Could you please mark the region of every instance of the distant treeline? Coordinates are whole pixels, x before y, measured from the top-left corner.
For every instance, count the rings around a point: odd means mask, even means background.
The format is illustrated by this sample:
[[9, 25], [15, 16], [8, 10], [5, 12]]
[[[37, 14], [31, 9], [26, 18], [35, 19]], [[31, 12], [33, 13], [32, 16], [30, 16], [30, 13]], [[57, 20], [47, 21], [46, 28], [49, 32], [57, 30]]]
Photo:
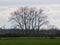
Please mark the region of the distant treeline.
[[0, 37], [60, 37], [60, 30], [56, 29], [43, 30], [31, 30], [33, 29], [29, 30], [25, 30], [15, 29], [0, 29]]

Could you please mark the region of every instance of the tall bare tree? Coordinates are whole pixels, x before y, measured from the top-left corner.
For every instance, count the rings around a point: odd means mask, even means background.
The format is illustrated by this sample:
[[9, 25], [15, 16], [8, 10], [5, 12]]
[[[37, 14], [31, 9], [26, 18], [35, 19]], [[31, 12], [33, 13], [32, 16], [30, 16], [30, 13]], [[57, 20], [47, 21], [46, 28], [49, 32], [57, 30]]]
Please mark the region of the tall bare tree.
[[24, 30], [29, 29], [38, 29], [39, 30], [41, 26], [47, 22], [47, 17], [48, 16], [44, 15], [43, 11], [45, 11], [40, 8], [28, 7], [21, 7], [19, 8], [14, 12], [12, 14], [11, 18], [8, 20], [12, 21], [12, 20], [16, 22], [16, 26], [14, 27], [18, 27], [17, 26], [21, 29], [26, 29]]

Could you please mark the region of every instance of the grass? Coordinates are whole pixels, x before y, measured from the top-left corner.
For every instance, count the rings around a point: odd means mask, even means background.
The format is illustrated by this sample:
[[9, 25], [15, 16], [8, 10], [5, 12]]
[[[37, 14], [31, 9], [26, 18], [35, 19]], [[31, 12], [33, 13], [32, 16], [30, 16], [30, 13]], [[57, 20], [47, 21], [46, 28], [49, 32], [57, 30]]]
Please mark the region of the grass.
[[0, 45], [60, 45], [60, 38], [52, 39], [40, 37], [9, 37], [7, 38], [0, 38]]

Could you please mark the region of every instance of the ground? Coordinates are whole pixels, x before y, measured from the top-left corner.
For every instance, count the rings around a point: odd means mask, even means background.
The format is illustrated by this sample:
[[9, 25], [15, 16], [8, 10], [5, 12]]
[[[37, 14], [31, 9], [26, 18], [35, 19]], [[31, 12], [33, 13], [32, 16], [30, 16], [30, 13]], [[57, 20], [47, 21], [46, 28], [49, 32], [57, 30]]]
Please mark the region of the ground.
[[9, 38], [6, 37], [4, 38], [0, 38], [0, 45], [60, 45], [60, 38], [53, 39], [40, 37], [7, 37]]

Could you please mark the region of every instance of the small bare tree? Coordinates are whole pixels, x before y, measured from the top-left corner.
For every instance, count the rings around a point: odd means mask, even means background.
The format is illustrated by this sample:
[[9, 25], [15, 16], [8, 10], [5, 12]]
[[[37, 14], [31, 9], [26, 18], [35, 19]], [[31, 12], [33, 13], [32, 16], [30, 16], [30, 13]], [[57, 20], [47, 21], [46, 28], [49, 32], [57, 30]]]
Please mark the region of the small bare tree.
[[38, 29], [39, 30], [41, 26], [47, 22], [46, 18], [47, 20], [47, 17], [48, 16], [44, 15], [43, 10], [39, 8], [35, 8], [31, 7], [30, 8], [28, 7], [21, 7], [19, 8], [14, 12], [12, 14], [11, 18], [8, 20], [12, 21], [12, 20], [16, 22], [16, 26], [14, 27], [18, 27], [17, 26], [21, 29], [26, 29], [24, 30], [29, 29]]

